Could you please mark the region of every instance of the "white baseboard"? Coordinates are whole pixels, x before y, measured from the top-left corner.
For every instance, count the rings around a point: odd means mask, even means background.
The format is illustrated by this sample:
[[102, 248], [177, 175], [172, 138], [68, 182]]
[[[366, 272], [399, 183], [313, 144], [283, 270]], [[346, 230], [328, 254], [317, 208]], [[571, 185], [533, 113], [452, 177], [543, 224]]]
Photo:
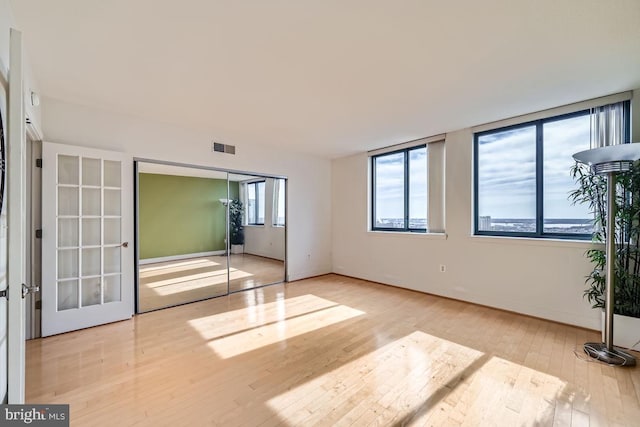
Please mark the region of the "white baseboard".
[[223, 250], [219, 250], [217, 251], [213, 251], [197, 253], [176, 255], [172, 256], [142, 259], [139, 260], [139, 264], [142, 265], [163, 262], [174, 261], [192, 258], [204, 257], [209, 256], [222, 255], [226, 252]]
[[289, 271], [288, 281], [296, 281], [319, 276], [332, 273], [331, 268], [327, 267], [323, 268], [319, 267], [314, 269], [306, 270], [299, 272], [293, 271]]

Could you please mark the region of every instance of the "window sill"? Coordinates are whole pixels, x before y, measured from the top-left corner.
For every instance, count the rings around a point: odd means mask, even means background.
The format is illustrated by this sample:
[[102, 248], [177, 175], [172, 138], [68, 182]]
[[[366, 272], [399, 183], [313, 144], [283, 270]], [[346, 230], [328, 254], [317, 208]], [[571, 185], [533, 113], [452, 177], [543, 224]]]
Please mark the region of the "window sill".
[[483, 243], [496, 244], [522, 245], [548, 247], [564, 247], [589, 249], [597, 246], [597, 244], [587, 240], [574, 240], [568, 239], [546, 238], [500, 236], [478, 235], [470, 235], [469, 238], [475, 241]]
[[385, 231], [369, 230], [366, 232], [370, 235], [379, 236], [392, 236], [396, 237], [417, 238], [443, 240], [447, 240], [447, 234], [443, 232], [428, 232], [424, 233], [420, 232], [391, 231]]
[[263, 224], [246, 224], [248, 225], [244, 225], [244, 227], [255, 228], [263, 228], [266, 226]]

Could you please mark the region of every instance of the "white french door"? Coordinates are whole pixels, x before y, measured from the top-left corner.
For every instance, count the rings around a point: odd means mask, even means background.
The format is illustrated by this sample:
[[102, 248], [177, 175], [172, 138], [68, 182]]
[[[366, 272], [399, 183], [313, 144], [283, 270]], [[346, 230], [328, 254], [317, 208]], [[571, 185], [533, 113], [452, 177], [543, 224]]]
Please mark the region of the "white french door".
[[44, 142], [43, 148], [42, 222], [43, 226], [42, 257], [42, 335], [46, 336], [89, 327], [129, 318], [133, 315], [133, 258], [132, 159], [122, 153]]

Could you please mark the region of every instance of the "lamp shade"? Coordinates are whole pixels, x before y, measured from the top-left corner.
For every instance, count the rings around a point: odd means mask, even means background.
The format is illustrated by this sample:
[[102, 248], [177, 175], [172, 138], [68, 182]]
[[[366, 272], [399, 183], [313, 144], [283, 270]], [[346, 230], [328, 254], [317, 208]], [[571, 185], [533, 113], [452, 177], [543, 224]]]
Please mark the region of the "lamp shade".
[[574, 154], [573, 158], [578, 162], [586, 164], [590, 166], [596, 174], [602, 174], [610, 172], [623, 172], [629, 170], [632, 163], [640, 158], [640, 143], [630, 143], [628, 144], [621, 144], [608, 146], [582, 151]]

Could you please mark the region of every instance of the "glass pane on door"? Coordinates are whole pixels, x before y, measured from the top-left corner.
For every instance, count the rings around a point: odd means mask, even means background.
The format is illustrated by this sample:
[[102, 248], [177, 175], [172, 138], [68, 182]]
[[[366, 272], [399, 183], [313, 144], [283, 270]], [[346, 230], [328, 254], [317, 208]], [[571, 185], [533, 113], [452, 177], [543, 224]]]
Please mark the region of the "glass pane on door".
[[119, 161], [114, 161], [104, 160], [104, 187], [114, 187], [121, 188], [121, 165]]
[[83, 158], [82, 163], [82, 181], [83, 185], [88, 186], [100, 186], [102, 177], [101, 170], [101, 159]]
[[115, 247], [104, 247], [104, 274], [117, 273], [121, 273], [121, 261], [120, 256], [121, 246]]
[[87, 246], [99, 246], [101, 243], [101, 235], [100, 231], [101, 223], [101, 218], [82, 218], [82, 245], [86, 247]]
[[88, 157], [58, 155], [58, 209], [57, 267], [58, 272], [57, 311], [98, 305], [110, 302], [121, 301], [121, 206], [121, 162]]
[[79, 269], [78, 268], [79, 263], [78, 256], [78, 249], [58, 249], [58, 279], [77, 278]]
[[58, 184], [69, 185], [79, 185], [79, 157], [74, 156], [58, 155]]
[[101, 190], [98, 188], [82, 188], [82, 216], [101, 216]]
[[93, 305], [97, 305], [101, 303], [101, 297], [102, 293], [101, 286], [101, 281], [100, 276], [96, 278], [82, 279], [82, 306], [84, 307]]
[[104, 214], [107, 216], [120, 216], [121, 212], [121, 194], [120, 190], [106, 189], [104, 191]]
[[78, 223], [78, 218], [60, 218], [58, 221], [58, 247], [77, 247], [78, 245], [79, 234]]
[[78, 280], [71, 280], [67, 281], [58, 281], [57, 286], [57, 307], [58, 311], [60, 311], [78, 308]]
[[120, 244], [121, 240], [121, 222], [119, 218], [104, 218], [104, 244], [109, 245]]
[[61, 216], [77, 216], [79, 213], [79, 192], [78, 187], [58, 187], [58, 214]]
[[119, 301], [121, 300], [121, 275], [116, 275], [104, 276], [104, 303]]
[[100, 276], [101, 272], [101, 248], [86, 248], [82, 250], [82, 277], [93, 276]]

